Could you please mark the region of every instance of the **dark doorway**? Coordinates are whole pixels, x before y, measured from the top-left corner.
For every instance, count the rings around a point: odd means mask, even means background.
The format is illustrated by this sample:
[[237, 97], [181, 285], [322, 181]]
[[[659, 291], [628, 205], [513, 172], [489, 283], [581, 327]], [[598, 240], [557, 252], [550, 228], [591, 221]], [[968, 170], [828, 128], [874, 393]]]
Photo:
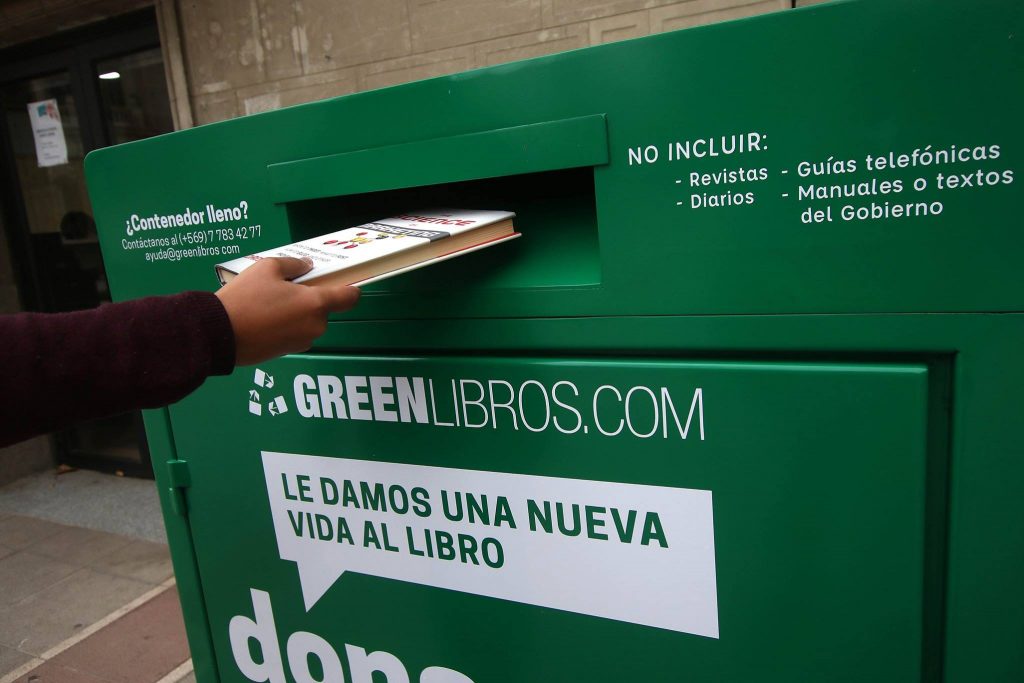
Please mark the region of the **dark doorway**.
[[[0, 177], [0, 200], [22, 307], [31, 311], [54, 312], [91, 308], [111, 300], [84, 177], [83, 159], [93, 149], [170, 132], [173, 126], [155, 15], [147, 10], [0, 52]], [[139, 413], [131, 413], [81, 424], [55, 435], [60, 463], [138, 476], [153, 476]]]

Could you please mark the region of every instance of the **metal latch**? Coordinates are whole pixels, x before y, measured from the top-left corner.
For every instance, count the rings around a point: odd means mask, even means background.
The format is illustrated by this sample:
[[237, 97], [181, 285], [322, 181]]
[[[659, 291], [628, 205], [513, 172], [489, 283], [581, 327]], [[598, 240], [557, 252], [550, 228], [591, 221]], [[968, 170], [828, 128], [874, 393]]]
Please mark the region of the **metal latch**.
[[184, 489], [191, 486], [191, 476], [187, 461], [182, 460], [170, 460], [166, 462], [167, 468], [171, 507], [175, 514], [187, 518], [188, 512]]

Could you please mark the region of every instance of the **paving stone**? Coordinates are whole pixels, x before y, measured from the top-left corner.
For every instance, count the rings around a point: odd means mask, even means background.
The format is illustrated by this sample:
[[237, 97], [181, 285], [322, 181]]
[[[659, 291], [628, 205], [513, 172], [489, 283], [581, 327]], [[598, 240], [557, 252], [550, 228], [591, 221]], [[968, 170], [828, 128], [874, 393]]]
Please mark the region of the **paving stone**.
[[87, 568], [78, 571], [41, 592], [36, 597], [53, 605], [56, 610], [75, 623], [93, 624], [152, 589], [152, 584], [132, 579], [101, 573]]
[[13, 648], [0, 645], [0, 677], [11, 672], [35, 658], [30, 655], [19, 651]]
[[132, 542], [131, 538], [99, 531], [77, 527], [66, 527], [61, 531], [34, 544], [31, 549], [32, 553], [78, 565], [86, 565]]
[[12, 515], [0, 520], [0, 545], [16, 550], [24, 550], [37, 542], [55, 535], [64, 529], [64, 526], [44, 520], [16, 515]]
[[190, 658], [177, 667], [165, 676], [167, 683], [195, 683], [196, 679], [191, 658]]
[[[138, 683], [158, 680], [188, 660], [189, 655], [177, 591], [173, 587], [54, 657], [51, 663], [77, 671], [86, 672], [110, 683]], [[133, 653], [127, 658], [124, 653]]]
[[133, 541], [89, 564], [98, 571], [153, 584], [158, 584], [171, 577], [173, 573], [168, 546], [144, 541]]
[[39, 667], [34, 669], [24, 676], [17, 679], [15, 683], [113, 683], [109, 680], [97, 677], [91, 674], [66, 667], [50, 662], [45, 662]]
[[46, 652], [58, 644], [76, 635], [89, 624], [83, 621], [75, 620], [74, 616], [67, 613], [58, 605], [34, 596], [12, 606], [0, 608], [0, 645], [15, 648], [25, 653], [38, 656]]
[[0, 607], [9, 607], [53, 585], [76, 571], [80, 567], [23, 551], [0, 558]]

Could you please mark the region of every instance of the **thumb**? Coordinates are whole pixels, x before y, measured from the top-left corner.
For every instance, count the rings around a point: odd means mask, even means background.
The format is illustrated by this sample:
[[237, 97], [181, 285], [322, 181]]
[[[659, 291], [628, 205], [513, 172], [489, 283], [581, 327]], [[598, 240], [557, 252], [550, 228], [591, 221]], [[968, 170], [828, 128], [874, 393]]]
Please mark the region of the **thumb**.
[[272, 262], [276, 270], [275, 274], [280, 278], [290, 280], [298, 277], [306, 273], [312, 269], [313, 265], [311, 260], [302, 259], [291, 257], [271, 257], [260, 260]]
[[361, 292], [357, 287], [345, 285], [323, 285], [314, 287], [319, 291], [323, 301], [329, 312], [344, 312], [354, 307], [360, 298]]

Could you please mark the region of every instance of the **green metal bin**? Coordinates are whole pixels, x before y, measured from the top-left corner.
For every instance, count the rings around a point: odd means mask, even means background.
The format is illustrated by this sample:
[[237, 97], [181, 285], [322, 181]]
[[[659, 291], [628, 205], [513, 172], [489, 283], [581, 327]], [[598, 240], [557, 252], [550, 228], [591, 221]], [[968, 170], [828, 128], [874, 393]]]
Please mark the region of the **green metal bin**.
[[194, 395], [144, 417], [198, 681], [497, 683], [516, 681], [1024, 681], [1024, 439], [1021, 432], [1024, 338], [1020, 172], [1024, 149], [1024, 5], [1012, 1], [866, 0], [834, 3], [600, 46], [259, 114], [94, 152], [86, 160], [89, 188], [115, 299], [216, 287], [215, 263], [403, 211], [438, 206], [514, 210], [521, 240], [367, 287], [356, 310], [337, 317], [310, 351], [209, 379]]

